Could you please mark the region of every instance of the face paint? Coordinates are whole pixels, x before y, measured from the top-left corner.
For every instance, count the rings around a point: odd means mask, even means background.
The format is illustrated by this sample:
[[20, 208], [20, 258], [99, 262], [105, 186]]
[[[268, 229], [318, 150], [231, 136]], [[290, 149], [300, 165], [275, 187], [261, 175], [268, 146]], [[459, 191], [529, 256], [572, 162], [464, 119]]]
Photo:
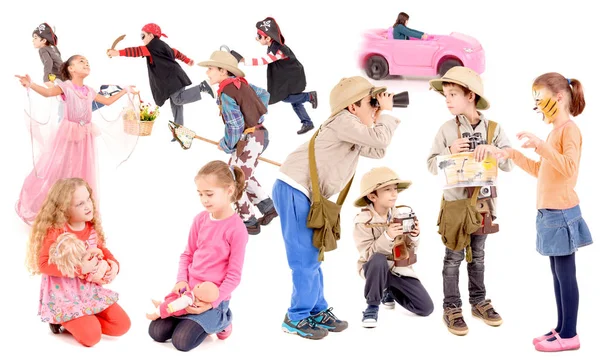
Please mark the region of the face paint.
[[547, 89], [543, 88], [533, 88], [533, 96], [535, 104], [533, 110], [543, 115], [543, 121], [548, 124], [553, 123], [558, 112], [558, 104], [557, 100], [553, 98], [551, 93]]

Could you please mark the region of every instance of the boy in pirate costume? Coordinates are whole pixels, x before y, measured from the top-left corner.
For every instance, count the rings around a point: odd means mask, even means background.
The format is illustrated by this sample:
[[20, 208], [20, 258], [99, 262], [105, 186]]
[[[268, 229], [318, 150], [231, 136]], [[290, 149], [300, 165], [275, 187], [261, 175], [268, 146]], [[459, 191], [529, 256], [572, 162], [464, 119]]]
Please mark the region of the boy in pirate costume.
[[[211, 85], [218, 84], [217, 101], [225, 127], [225, 134], [219, 143], [218, 148], [231, 156], [228, 164], [238, 166], [243, 170], [246, 180], [246, 188], [240, 200], [236, 202], [237, 212], [245, 223], [249, 234], [254, 235], [259, 234], [262, 226], [266, 226], [278, 215], [272, 201], [256, 179], [254, 173], [258, 163], [258, 158], [267, 147], [269, 142], [267, 129], [263, 126], [264, 116], [267, 112], [269, 93], [263, 89], [248, 83], [243, 72], [237, 66], [237, 61], [230, 53], [223, 51], [214, 51], [210, 59], [197, 65], [208, 68], [206, 72]], [[253, 211], [254, 204], [264, 216], [257, 220]]]
[[[447, 107], [454, 117], [442, 124], [435, 138], [427, 160], [428, 170], [436, 176], [438, 171], [436, 156], [446, 155], [470, 151], [469, 137], [464, 137], [463, 133], [470, 135], [480, 133], [484, 144], [477, 145], [473, 151], [475, 160], [482, 161], [487, 153], [495, 154], [498, 149], [510, 148], [510, 142], [500, 125], [486, 118], [480, 110], [489, 109], [489, 103], [483, 94], [483, 86], [480, 76], [471, 69], [464, 67], [453, 67], [440, 79], [430, 80], [431, 87], [444, 96]], [[446, 247], [443, 267], [444, 309], [444, 321], [450, 333], [461, 336], [468, 334], [468, 328], [462, 314], [462, 302], [459, 289], [459, 269], [467, 251], [467, 268], [469, 283], [469, 301], [472, 315], [491, 326], [499, 326], [503, 322], [501, 316], [496, 312], [489, 299], [486, 299], [486, 288], [484, 282], [484, 251], [487, 234], [480, 229], [466, 236], [471, 238], [465, 249], [455, 250]], [[461, 222], [460, 229], [467, 229], [467, 222], [459, 211], [466, 210], [465, 215], [469, 216], [466, 204], [453, 211], [443, 212], [445, 206], [469, 198], [469, 188], [459, 187], [444, 190], [442, 207], [438, 221], [444, 240], [458, 240], [454, 233], [449, 233], [459, 228], [457, 222]], [[509, 160], [498, 162], [498, 167], [506, 172], [513, 170], [514, 163]], [[486, 202], [493, 220], [496, 216], [495, 195]], [[478, 197], [476, 193], [472, 197]]]
[[357, 207], [361, 207], [360, 213], [355, 217], [354, 240], [360, 256], [358, 262], [358, 273], [365, 281], [364, 295], [368, 305], [363, 314], [362, 325], [366, 328], [373, 328], [377, 326], [379, 306], [380, 302], [386, 308], [394, 309], [396, 301], [409, 311], [421, 316], [428, 316], [433, 312], [434, 306], [431, 299], [412, 266], [417, 261], [416, 254], [419, 244], [420, 230], [418, 220], [414, 220], [414, 226], [409, 233], [405, 233], [404, 224], [400, 222], [396, 223], [392, 220], [401, 215], [395, 205], [399, 193], [409, 188], [412, 182], [407, 180], [401, 180], [392, 169], [386, 167], [372, 168], [361, 180], [360, 195], [353, 204]]
[[282, 35], [278, 25], [273, 17], [268, 17], [264, 20], [260, 21], [256, 24], [257, 30], [257, 40], [263, 45], [267, 46], [267, 57], [255, 58], [247, 60], [234, 51], [230, 52], [241, 62], [248, 66], [256, 66], [267, 65], [267, 89], [270, 95], [269, 105], [275, 104], [281, 101], [292, 104], [293, 109], [303, 124], [297, 134], [303, 134], [313, 129], [314, 125], [302, 103], [311, 102], [313, 110], [317, 108], [317, 91], [304, 92], [306, 85], [306, 78], [303, 66], [298, 60], [290, 48], [285, 43], [285, 39]]
[[146, 57], [150, 86], [156, 106], [160, 107], [169, 99], [175, 123], [184, 125], [183, 105], [197, 101], [201, 99], [201, 92], [207, 93], [214, 98], [214, 93], [206, 81], [196, 86], [185, 89], [192, 84], [186, 73], [176, 61], [177, 59], [193, 67], [194, 62], [176, 49], [171, 47], [159, 38], [167, 36], [161, 32], [161, 28], [157, 24], [149, 23], [142, 28], [141, 38], [144, 44], [143, 46], [126, 48], [121, 50], [108, 50], [109, 57], [119, 56], [132, 57]]

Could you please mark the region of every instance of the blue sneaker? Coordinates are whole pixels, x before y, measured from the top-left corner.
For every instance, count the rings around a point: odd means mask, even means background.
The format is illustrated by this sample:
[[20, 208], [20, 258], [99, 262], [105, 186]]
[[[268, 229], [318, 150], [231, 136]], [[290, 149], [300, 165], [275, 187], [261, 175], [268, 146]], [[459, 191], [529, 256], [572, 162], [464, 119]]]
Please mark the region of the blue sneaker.
[[340, 332], [344, 330], [348, 327], [348, 322], [339, 320], [332, 312], [331, 306], [328, 310], [322, 311], [317, 314], [312, 316], [312, 317], [316, 323], [317, 327], [320, 327], [332, 332]]
[[282, 330], [287, 333], [293, 334], [297, 334], [301, 337], [316, 340], [321, 339], [328, 335], [328, 330], [318, 327], [312, 317], [308, 317], [302, 320], [298, 321], [291, 321], [286, 313], [282, 326]]
[[384, 307], [388, 309], [394, 309], [395, 307], [395, 300], [392, 295], [388, 290], [385, 290], [383, 294], [383, 297], [381, 302]]
[[373, 328], [377, 326], [378, 316], [379, 306], [375, 306], [369, 305], [365, 311], [363, 311], [362, 326], [366, 328]]

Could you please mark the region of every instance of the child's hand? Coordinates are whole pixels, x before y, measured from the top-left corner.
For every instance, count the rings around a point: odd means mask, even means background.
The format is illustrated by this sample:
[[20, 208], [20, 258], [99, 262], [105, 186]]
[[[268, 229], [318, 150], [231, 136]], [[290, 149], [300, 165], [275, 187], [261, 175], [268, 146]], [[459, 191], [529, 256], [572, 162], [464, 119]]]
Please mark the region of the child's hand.
[[543, 142], [542, 140], [531, 133], [527, 132], [521, 132], [517, 134], [517, 138], [520, 140], [524, 138], [526, 138], [526, 142], [521, 146], [524, 148], [533, 148], [535, 149], [540, 146]]
[[507, 150], [505, 149], [500, 149], [498, 147], [494, 153], [494, 157], [499, 160], [505, 160], [509, 158], [509, 154]]
[[377, 95], [377, 99], [379, 103], [380, 107], [378, 107], [382, 110], [392, 110], [393, 106], [393, 95], [392, 93], [382, 92]]
[[189, 66], [193, 66], [195, 64], [194, 60], [190, 59], [190, 62], [188, 64]]
[[428, 36], [427, 34], [423, 34], [421, 38], [421, 39], [425, 40], [429, 37]]
[[107, 54], [111, 59], [114, 56], [119, 56], [119, 51], [114, 49], [111, 49], [107, 50]]
[[410, 236], [415, 237], [419, 236], [420, 234], [420, 230], [419, 223], [417, 219], [415, 219], [414, 223], [415, 227], [414, 230], [410, 232]]
[[474, 155], [475, 161], [480, 162], [484, 159], [487, 153], [495, 153], [498, 148], [492, 145], [479, 145], [475, 148]]
[[31, 79], [29, 75], [22, 76], [16, 75], [15, 75], [19, 80], [22, 86], [28, 88], [31, 86]]
[[218, 150], [223, 151], [222, 146], [221, 148], [220, 144], [217, 145], [218, 149]]
[[189, 306], [185, 309], [187, 313], [192, 314], [200, 314], [209, 310], [212, 309], [212, 304], [201, 301], [199, 301], [197, 306]]
[[391, 223], [389, 227], [387, 228], [386, 232], [389, 237], [390, 238], [394, 239], [399, 235], [403, 234], [403, 227], [402, 223]]
[[119, 269], [119, 267], [117, 263], [112, 260], [107, 260], [107, 261], [110, 267], [110, 268], [106, 273], [104, 277], [104, 280], [108, 283], [112, 282], [116, 277], [118, 273]]
[[122, 87], [124, 91], [125, 89], [128, 93], [135, 94], [139, 94], [139, 90], [137, 90], [136, 86], [132, 85], [129, 85], [127, 86]]
[[467, 138], [458, 138], [458, 139], [454, 141], [450, 147], [450, 152], [453, 154], [460, 153], [468, 150], [469, 148], [469, 139]]
[[82, 262], [81, 270], [81, 274], [84, 275], [91, 273], [93, 273], [97, 271], [99, 264], [99, 259], [95, 256], [88, 256], [87, 253]]
[[177, 283], [176, 284], [172, 290], [173, 293], [180, 293], [178, 292], [182, 289], [186, 289], [184, 290], [189, 291], [190, 289], [188, 283], [184, 281], [181, 281]]

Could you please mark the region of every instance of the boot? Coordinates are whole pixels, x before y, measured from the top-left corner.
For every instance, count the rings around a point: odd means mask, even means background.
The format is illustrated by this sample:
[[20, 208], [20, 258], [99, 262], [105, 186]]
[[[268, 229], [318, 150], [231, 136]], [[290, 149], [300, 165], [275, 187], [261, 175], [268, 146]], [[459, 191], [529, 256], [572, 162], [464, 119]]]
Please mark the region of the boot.
[[203, 92], [208, 93], [213, 99], [215, 98], [213, 90], [209, 84], [205, 81], [203, 81], [200, 85], [200, 91]]

